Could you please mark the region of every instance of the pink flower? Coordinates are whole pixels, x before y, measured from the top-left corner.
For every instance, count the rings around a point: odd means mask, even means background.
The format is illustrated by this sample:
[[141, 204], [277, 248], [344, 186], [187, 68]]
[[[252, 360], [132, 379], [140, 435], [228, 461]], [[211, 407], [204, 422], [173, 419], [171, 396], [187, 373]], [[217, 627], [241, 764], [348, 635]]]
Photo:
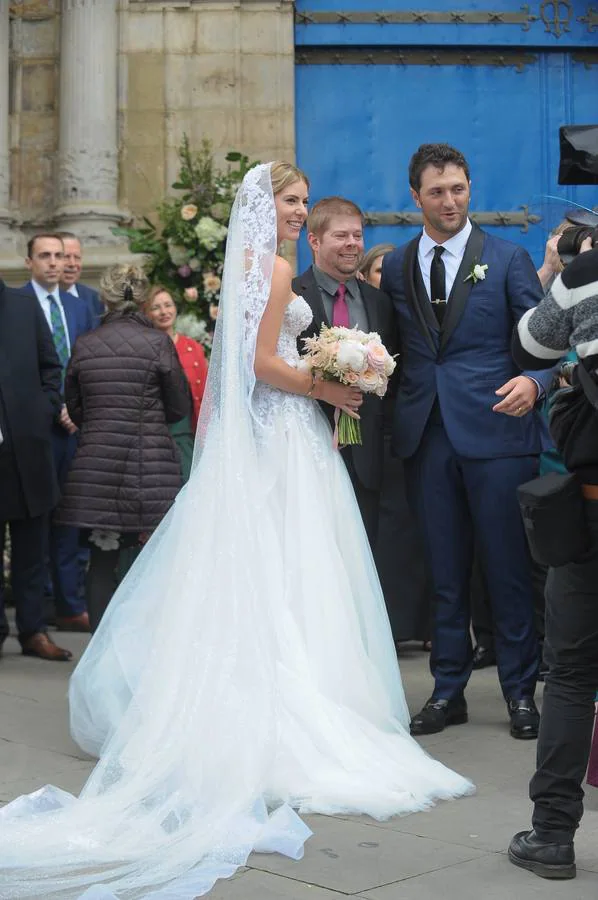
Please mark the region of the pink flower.
[[385, 371], [386, 360], [388, 355], [386, 349], [382, 344], [373, 341], [367, 344], [368, 358], [368, 364], [370, 368], [379, 373], [384, 373]]
[[197, 301], [198, 297], [198, 291], [196, 287], [187, 287], [184, 291], [184, 295], [185, 299], [189, 302], [193, 302]]
[[191, 274], [191, 268], [186, 264], [181, 266], [180, 266], [177, 271], [180, 277], [185, 278], [189, 277]]

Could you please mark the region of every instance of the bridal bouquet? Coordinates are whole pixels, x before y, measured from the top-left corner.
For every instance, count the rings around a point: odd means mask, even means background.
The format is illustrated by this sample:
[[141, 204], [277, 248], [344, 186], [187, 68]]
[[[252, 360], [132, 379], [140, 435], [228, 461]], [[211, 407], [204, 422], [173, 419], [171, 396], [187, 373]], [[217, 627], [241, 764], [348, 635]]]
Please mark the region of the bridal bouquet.
[[[306, 351], [302, 358], [311, 369], [320, 372], [323, 379], [339, 381], [343, 384], [355, 387], [364, 393], [372, 393], [382, 398], [385, 394], [388, 386], [388, 381], [396, 366], [396, 362], [383, 345], [379, 335], [339, 326], [328, 327], [323, 325], [319, 335], [304, 339]], [[362, 444], [360, 421], [337, 409], [335, 415], [336, 428], [335, 433], [335, 444]]]

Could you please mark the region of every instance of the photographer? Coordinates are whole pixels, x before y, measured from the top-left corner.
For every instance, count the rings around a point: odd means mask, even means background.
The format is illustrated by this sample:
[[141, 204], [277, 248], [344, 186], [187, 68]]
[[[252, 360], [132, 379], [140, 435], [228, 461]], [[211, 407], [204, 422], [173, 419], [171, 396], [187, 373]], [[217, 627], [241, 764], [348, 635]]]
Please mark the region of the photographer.
[[[546, 630], [545, 657], [548, 663], [537, 755], [537, 770], [530, 784], [530, 796], [534, 803], [533, 830], [518, 833], [511, 842], [508, 855], [513, 863], [546, 878], [574, 878], [576, 873], [573, 839], [583, 812], [583, 781], [587, 766], [593, 730], [595, 692], [598, 684], [598, 412], [582, 395], [581, 412], [575, 419], [574, 426], [553, 435], [568, 471], [576, 474], [583, 497], [589, 547], [577, 560], [549, 570], [546, 588]], [[578, 254], [556, 279], [544, 300], [521, 318], [513, 338], [513, 354], [517, 364], [528, 369], [543, 369], [572, 349], [577, 352], [580, 364], [596, 384], [598, 359], [598, 227], [569, 229], [564, 237]], [[573, 386], [579, 385], [579, 373], [573, 373]], [[559, 253], [564, 248], [559, 240]]]

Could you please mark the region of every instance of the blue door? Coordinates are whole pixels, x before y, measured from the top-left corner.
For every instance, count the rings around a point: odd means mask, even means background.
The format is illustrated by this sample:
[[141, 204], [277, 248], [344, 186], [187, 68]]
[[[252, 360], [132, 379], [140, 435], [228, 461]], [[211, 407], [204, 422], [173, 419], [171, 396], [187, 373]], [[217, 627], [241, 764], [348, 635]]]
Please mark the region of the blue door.
[[[401, 244], [417, 233], [419, 218], [409, 193], [407, 170], [409, 158], [420, 143], [442, 141], [453, 144], [466, 155], [472, 171], [472, 210], [480, 224], [491, 232], [524, 245], [540, 265], [548, 232], [561, 216], [540, 202], [545, 195], [556, 195], [591, 207], [598, 204], [598, 187], [560, 187], [557, 182], [559, 125], [598, 123], [598, 12], [584, 2], [548, 2], [536, 3], [439, 0], [416, 12], [407, 0], [300, 0], [296, 4], [296, 93], [298, 162], [312, 180], [311, 200], [336, 193], [355, 200], [367, 214], [366, 247], [381, 241]], [[301, 243], [299, 263], [303, 269], [310, 261], [305, 242]]]

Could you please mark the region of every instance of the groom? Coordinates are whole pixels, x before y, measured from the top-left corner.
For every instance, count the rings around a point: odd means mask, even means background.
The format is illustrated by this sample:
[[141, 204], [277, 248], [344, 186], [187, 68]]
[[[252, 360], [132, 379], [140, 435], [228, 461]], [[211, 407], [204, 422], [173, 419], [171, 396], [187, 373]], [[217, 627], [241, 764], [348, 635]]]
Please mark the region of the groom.
[[[315, 263], [293, 281], [292, 289], [309, 303], [313, 313], [312, 323], [299, 339], [299, 351], [304, 352], [303, 338], [318, 334], [322, 325], [344, 325], [378, 333], [390, 353], [395, 353], [395, 317], [391, 301], [387, 295], [356, 277], [364, 253], [363, 215], [358, 206], [351, 201], [337, 196], [321, 199], [310, 211], [307, 221], [308, 239]], [[380, 496], [383, 470], [385, 400], [367, 395], [360, 410], [363, 444], [342, 448], [341, 453], [351, 479], [371, 548], [375, 547], [378, 528]], [[333, 428], [333, 407], [322, 404]]]
[[512, 326], [543, 297], [533, 263], [523, 248], [485, 233], [469, 220], [470, 178], [468, 163], [459, 151], [445, 144], [422, 144], [411, 160], [409, 170], [411, 193], [423, 216], [424, 228], [420, 236], [384, 257], [381, 287], [393, 299], [399, 320], [401, 374], [395, 412], [393, 443], [395, 452], [404, 459], [409, 498], [420, 520], [435, 592], [431, 669], [435, 682], [433, 694], [410, 724], [413, 735], [440, 732], [447, 725], [467, 722], [468, 715], [464, 692], [472, 670], [469, 595], [474, 539], [487, 577], [495, 627], [498, 671], [514, 738], [537, 738], [539, 717], [534, 698], [538, 661], [533, 615], [533, 593], [527, 545], [516, 496], [516, 487], [536, 476], [538, 456], [549, 443], [535, 407], [551, 379], [550, 373], [523, 374], [510, 356]]

